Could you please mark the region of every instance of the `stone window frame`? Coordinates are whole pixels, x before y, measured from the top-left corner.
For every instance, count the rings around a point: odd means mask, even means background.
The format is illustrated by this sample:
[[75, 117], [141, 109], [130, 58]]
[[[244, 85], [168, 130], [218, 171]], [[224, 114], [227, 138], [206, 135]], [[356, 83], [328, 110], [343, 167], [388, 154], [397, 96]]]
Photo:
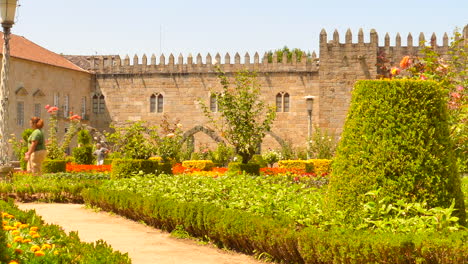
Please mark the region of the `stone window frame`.
[[35, 103], [34, 106], [34, 116], [37, 117], [41, 118], [41, 103]]
[[283, 92], [278, 92], [275, 97], [276, 111], [277, 112], [290, 112], [290, 104], [291, 106], [290, 99], [291, 97], [289, 93], [287, 92], [281, 91]]
[[92, 97], [93, 111], [94, 114], [103, 114], [105, 111], [105, 97], [103, 94], [99, 93], [95, 93]]
[[220, 93], [215, 92], [211, 92], [209, 96], [209, 103], [210, 111], [216, 113], [214, 112], [219, 112], [218, 96], [220, 96]]
[[157, 113], [155, 114], [163, 113], [164, 111], [164, 95], [161, 93], [156, 92], [156, 93], [151, 94], [149, 99], [150, 105], [150, 113]]
[[17, 112], [17, 116], [16, 120], [17, 125], [23, 127], [24, 125], [24, 105], [25, 107], [24, 101], [17, 101], [17, 106], [16, 108]]

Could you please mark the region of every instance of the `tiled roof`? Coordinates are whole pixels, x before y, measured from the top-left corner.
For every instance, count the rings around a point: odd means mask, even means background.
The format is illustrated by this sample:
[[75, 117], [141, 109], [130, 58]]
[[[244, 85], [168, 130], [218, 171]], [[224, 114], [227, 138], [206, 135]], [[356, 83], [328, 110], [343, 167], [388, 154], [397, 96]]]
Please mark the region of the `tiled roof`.
[[[10, 45], [10, 56], [31, 61], [42, 63], [73, 70], [87, 72], [87, 71], [74, 64], [62, 56], [46, 49], [36, 44], [21, 36], [11, 34]], [[3, 54], [3, 34], [4, 33], [0, 32], [0, 54]]]

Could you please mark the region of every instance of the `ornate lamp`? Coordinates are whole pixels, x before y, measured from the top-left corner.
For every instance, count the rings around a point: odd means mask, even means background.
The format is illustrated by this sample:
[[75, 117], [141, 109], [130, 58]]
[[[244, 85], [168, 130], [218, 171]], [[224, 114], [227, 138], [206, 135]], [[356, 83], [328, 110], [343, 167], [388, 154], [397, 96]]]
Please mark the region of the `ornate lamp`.
[[[304, 99], [306, 99], [306, 104], [308, 116], [308, 139], [306, 140], [311, 140], [312, 126], [312, 120], [313, 104], [315, 96], [312, 96], [308, 95], [310, 96], [305, 96]], [[307, 151], [307, 157], [309, 160], [309, 151]], [[311, 144], [307, 144], [308, 146]]]
[[0, 91], [0, 176], [3, 176], [11, 172], [12, 168], [9, 164], [8, 139], [8, 122], [9, 94], [8, 81], [9, 65], [10, 51], [9, 47], [10, 31], [11, 28], [14, 23], [15, 14], [17, 5], [17, 0], [0, 0], [0, 8], [1, 24], [3, 28], [3, 37], [4, 39], [1, 78]]

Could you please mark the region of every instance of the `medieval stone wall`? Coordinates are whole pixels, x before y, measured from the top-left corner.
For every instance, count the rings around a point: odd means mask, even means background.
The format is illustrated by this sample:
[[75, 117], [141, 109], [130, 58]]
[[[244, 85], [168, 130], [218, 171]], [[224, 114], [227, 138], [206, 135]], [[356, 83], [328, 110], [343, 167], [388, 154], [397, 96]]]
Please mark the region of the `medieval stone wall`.
[[[150, 95], [161, 93], [164, 97], [164, 112], [172, 119], [179, 119], [187, 130], [200, 125], [209, 127], [198, 102], [201, 98], [208, 105], [210, 92], [219, 91], [221, 87], [215, 73], [214, 63], [218, 63], [223, 71], [231, 74], [244, 69], [257, 72], [259, 81], [262, 87], [262, 99], [271, 105], [275, 105], [275, 96], [282, 91], [290, 95], [290, 112], [279, 112], [272, 131], [278, 136], [293, 143], [297, 146], [304, 146], [308, 133], [308, 115], [305, 96], [314, 96], [312, 123], [337, 135], [341, 133], [351, 99], [351, 92], [355, 81], [362, 79], [373, 79], [377, 77], [378, 71], [377, 64], [379, 55], [385, 54], [391, 64], [396, 65], [404, 55], [419, 55], [427, 38], [420, 33], [418, 44], [414, 46], [412, 34], [407, 35], [406, 46], [403, 47], [399, 33], [395, 38], [394, 45], [390, 45], [390, 38], [387, 33], [384, 38], [383, 46], [379, 46], [379, 38], [376, 30], [371, 30], [368, 43], [364, 41], [364, 34], [361, 28], [357, 35], [357, 42], [353, 41], [352, 33], [349, 29], [345, 35], [344, 42], [340, 42], [340, 36], [336, 30], [329, 40], [324, 29], [320, 35], [320, 55], [318, 59], [314, 53], [311, 60], [304, 57], [298, 63], [298, 58], [293, 57], [292, 62], [288, 62], [286, 56], [280, 60], [275, 55], [269, 64], [266, 53], [261, 59], [257, 52], [252, 56], [245, 54], [242, 62], [238, 52], [232, 59], [230, 53], [222, 57], [218, 54], [213, 58], [209, 53], [204, 59], [199, 53], [196, 58], [170, 55], [166, 58], [163, 54], [158, 58], [153, 54], [149, 60], [145, 54], [141, 59], [135, 56], [131, 62], [127, 55], [123, 60], [118, 56], [97, 56], [89, 58], [90, 69], [96, 73], [96, 83], [93, 94], [104, 94], [107, 112], [96, 116], [93, 120], [95, 126], [104, 129], [111, 121], [116, 122], [144, 120], [157, 125], [161, 121], [162, 113], [150, 113]], [[444, 34], [441, 45], [437, 44], [436, 36], [432, 35], [429, 42], [440, 54], [447, 54], [449, 45], [448, 35]], [[263, 147], [277, 147], [275, 140], [267, 136]], [[468, 37], [468, 27], [464, 27], [463, 34]], [[200, 138], [199, 142], [206, 143], [210, 139]]]

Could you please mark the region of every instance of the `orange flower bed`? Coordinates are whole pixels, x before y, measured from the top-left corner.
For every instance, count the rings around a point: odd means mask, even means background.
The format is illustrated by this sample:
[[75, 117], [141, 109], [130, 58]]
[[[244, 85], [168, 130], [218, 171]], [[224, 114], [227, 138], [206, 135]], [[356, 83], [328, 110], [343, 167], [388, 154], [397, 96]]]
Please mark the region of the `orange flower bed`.
[[[172, 171], [174, 175], [179, 174], [197, 174], [197, 175], [210, 173], [207, 172], [201, 173], [200, 174], [201, 170], [199, 169], [193, 168], [189, 168], [182, 166], [179, 162], [172, 167]], [[219, 167], [215, 167], [210, 171], [213, 175], [213, 173], [216, 175], [224, 174], [228, 169], [227, 168]]]
[[111, 165], [85, 165], [81, 164], [67, 163], [66, 166], [66, 171], [69, 172], [110, 172], [111, 170]]

